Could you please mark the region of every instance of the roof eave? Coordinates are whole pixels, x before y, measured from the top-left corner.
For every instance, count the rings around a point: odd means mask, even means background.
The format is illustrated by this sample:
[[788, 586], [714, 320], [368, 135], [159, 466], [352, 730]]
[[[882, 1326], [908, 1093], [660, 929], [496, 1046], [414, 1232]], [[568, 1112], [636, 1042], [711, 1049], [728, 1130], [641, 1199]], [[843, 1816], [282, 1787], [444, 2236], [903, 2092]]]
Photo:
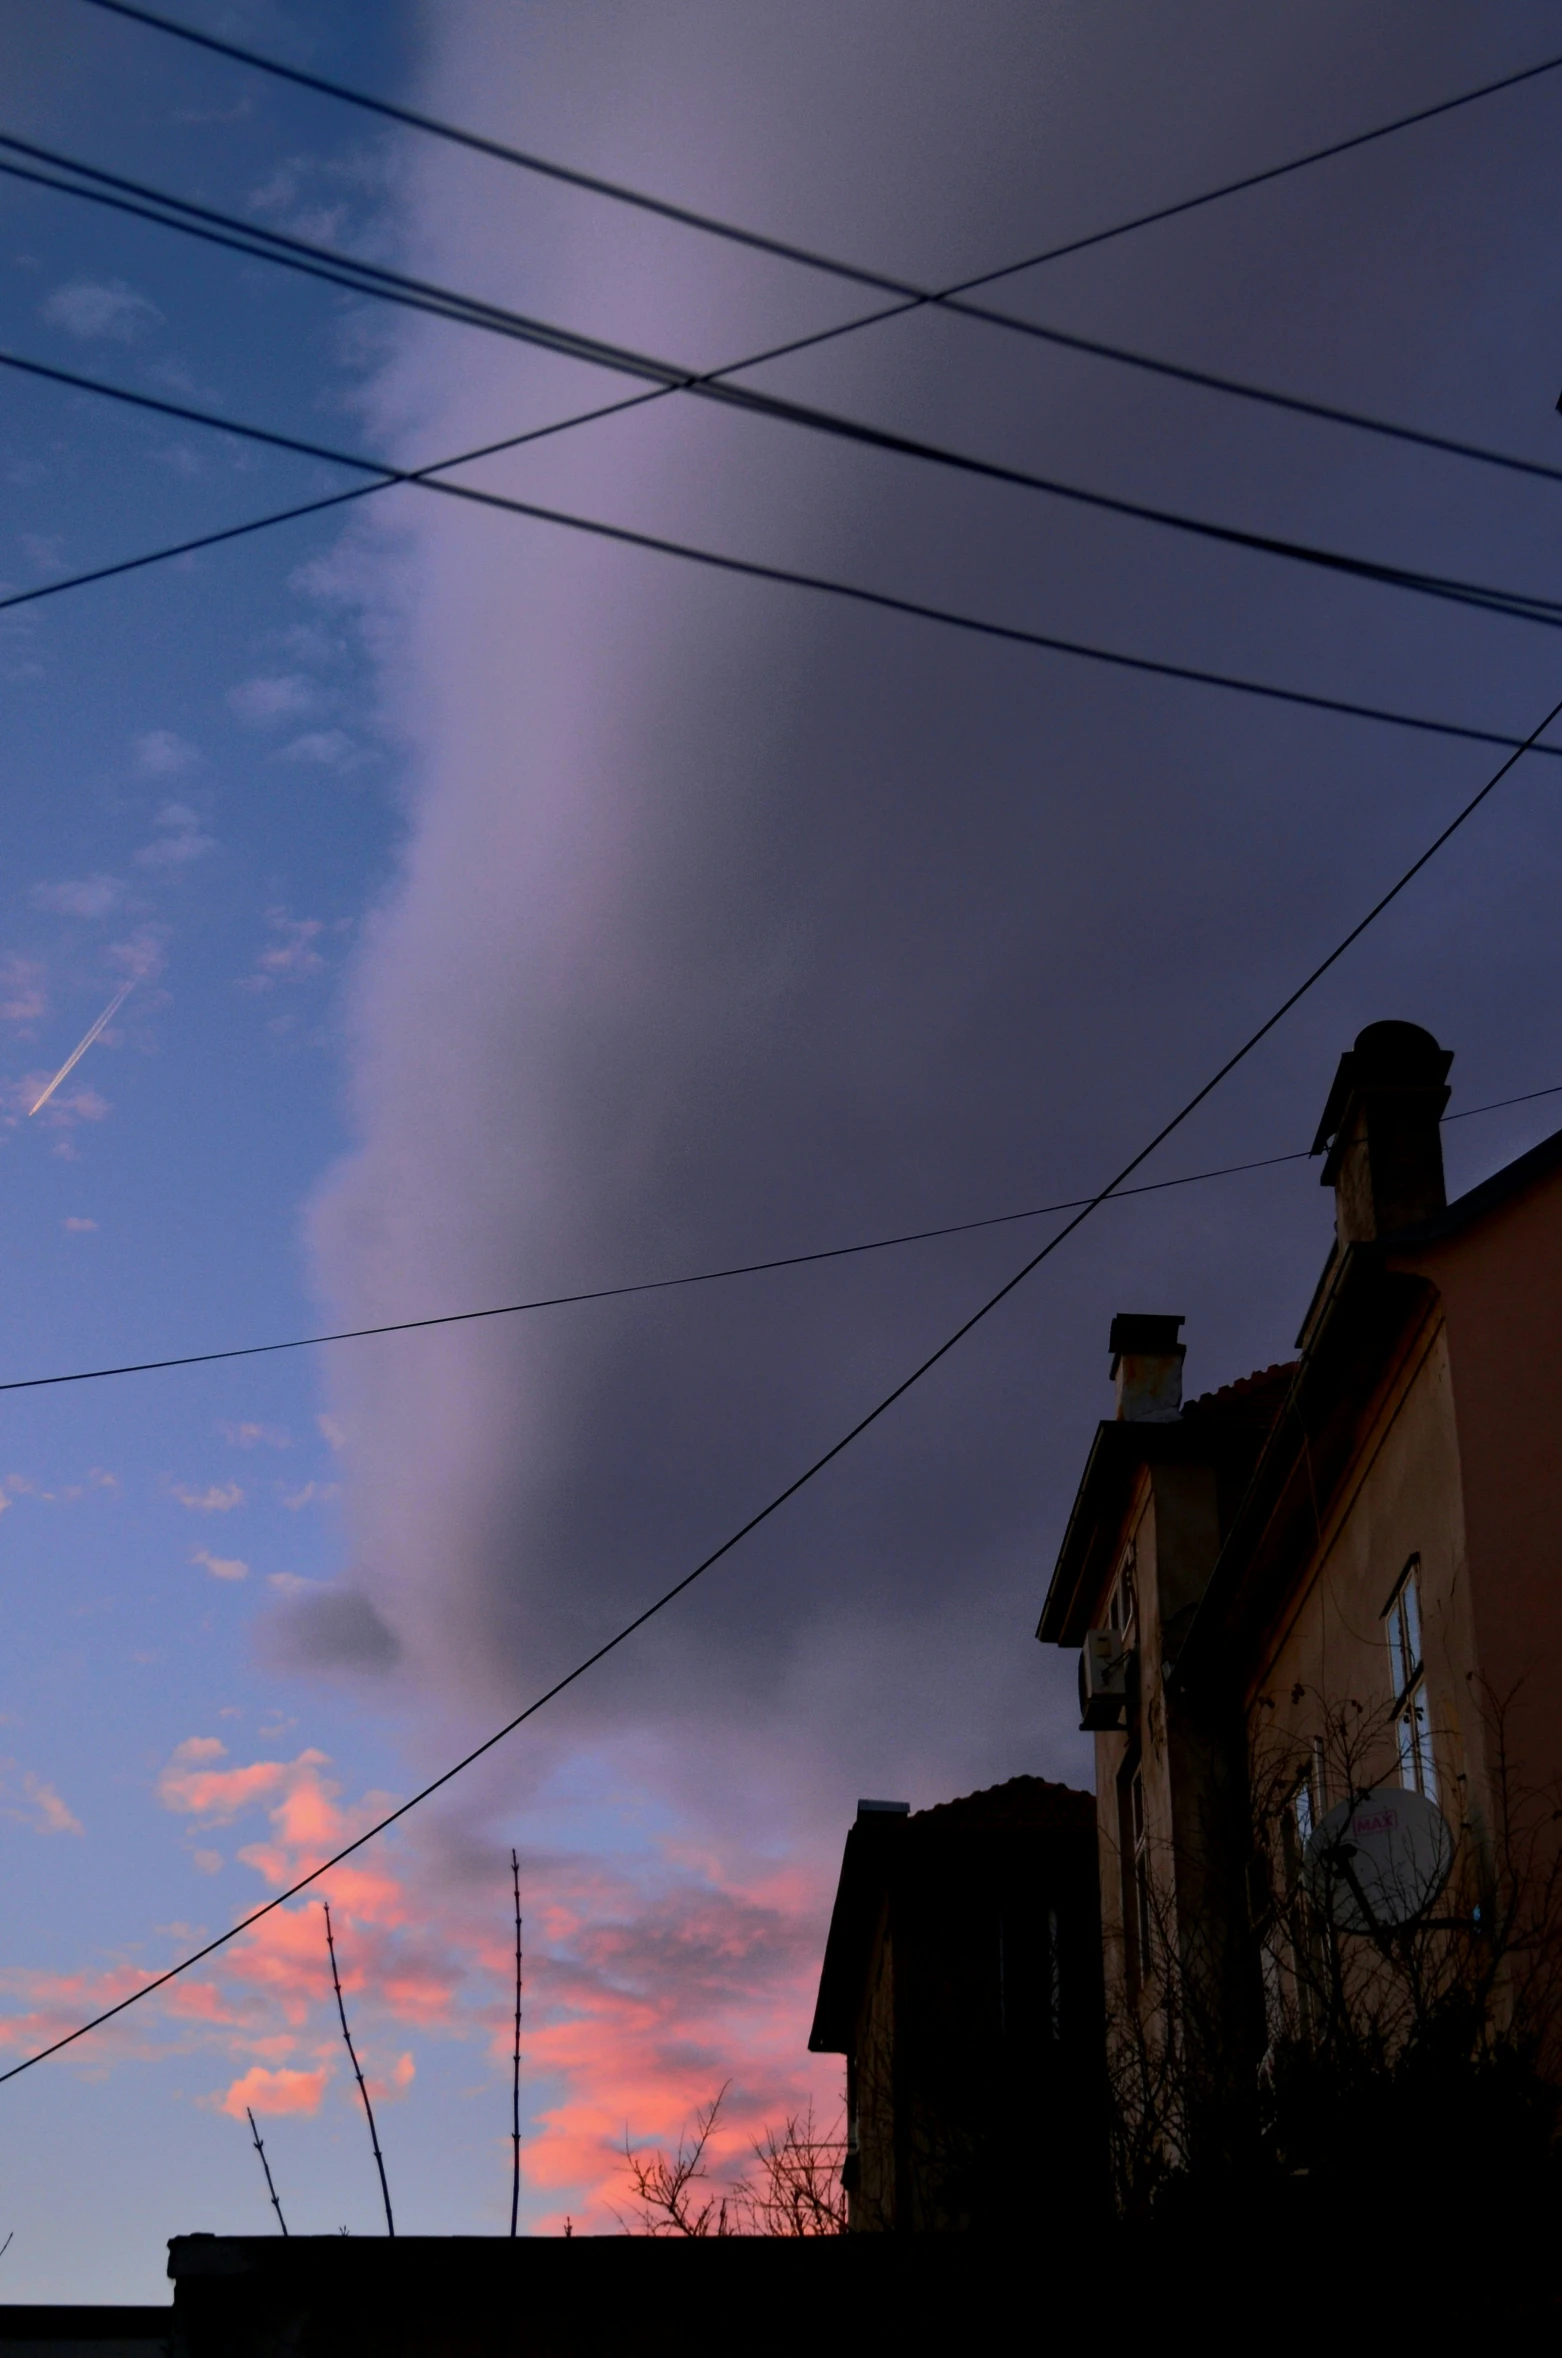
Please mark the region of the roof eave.
[[[1296, 1468], [1316, 1448], [1328, 1414], [1328, 1403], [1346, 1397], [1350, 1380], [1368, 1397], [1404, 1347], [1406, 1334], [1420, 1327], [1436, 1294], [1425, 1280], [1390, 1268], [1381, 1244], [1356, 1244], [1340, 1257], [1286, 1402], [1262, 1448], [1168, 1682], [1186, 1689], [1224, 1652], [1247, 1608], [1239, 1601], [1244, 1576], [1260, 1556]], [[1303, 1486], [1310, 1502], [1313, 1477]]]
[[887, 1845], [903, 1834], [907, 1820], [897, 1816], [859, 1817], [848, 1830], [821, 1971], [816, 2006], [808, 2041], [810, 2053], [849, 2053], [851, 2048], [867, 1950], [888, 1876], [889, 1853]]

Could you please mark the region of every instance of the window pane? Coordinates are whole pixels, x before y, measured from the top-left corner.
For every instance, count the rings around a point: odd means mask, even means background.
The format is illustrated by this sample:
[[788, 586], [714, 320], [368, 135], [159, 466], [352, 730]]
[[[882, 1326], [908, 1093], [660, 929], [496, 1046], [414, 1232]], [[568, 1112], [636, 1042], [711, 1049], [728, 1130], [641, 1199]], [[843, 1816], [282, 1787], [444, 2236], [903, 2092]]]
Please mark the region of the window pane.
[[1391, 1661], [1391, 1687], [1396, 1699], [1403, 1693], [1408, 1677], [1402, 1630], [1401, 1599], [1396, 1598], [1387, 1615], [1387, 1629]]
[[1304, 1851], [1313, 1829], [1313, 1804], [1310, 1786], [1304, 1782], [1295, 1795], [1294, 1807], [1297, 1832], [1301, 1846]]
[[1417, 1789], [1415, 1741], [1411, 1714], [1407, 1711], [1397, 1720], [1396, 1727], [1401, 1782], [1408, 1789]]
[[1401, 1596], [1404, 1618], [1406, 1665], [1405, 1678], [1412, 1677], [1422, 1663], [1422, 1646], [1416, 1574], [1412, 1571], [1404, 1583]]
[[1418, 1789], [1435, 1803], [1436, 1797], [1436, 1780], [1430, 1731], [1424, 1687], [1418, 1687], [1414, 1694], [1408, 1719], [1413, 1735], [1416, 1763], [1416, 1782]]

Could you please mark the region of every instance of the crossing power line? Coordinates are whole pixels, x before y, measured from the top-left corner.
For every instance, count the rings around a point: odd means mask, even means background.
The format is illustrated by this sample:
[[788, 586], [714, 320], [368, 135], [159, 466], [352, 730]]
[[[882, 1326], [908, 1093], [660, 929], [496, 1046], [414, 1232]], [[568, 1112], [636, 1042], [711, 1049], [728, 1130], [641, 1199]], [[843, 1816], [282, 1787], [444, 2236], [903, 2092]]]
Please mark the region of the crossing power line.
[[1019, 262], [973, 277], [937, 294], [917, 289], [905, 282], [549, 159], [283, 61], [126, 0], [86, 0], [88, 4], [264, 74], [506, 164], [710, 235], [844, 280], [952, 306], [961, 294], [1209, 206], [1352, 152], [1546, 76], [1562, 67], [1562, 56], [1548, 58], [1292, 157], [1045, 248]]
[[[694, 373], [683, 366], [342, 254], [335, 249], [249, 224], [210, 207], [194, 205], [90, 166], [69, 165], [84, 178], [73, 182], [0, 161], [0, 174], [43, 186], [357, 292], [440, 317], [767, 420], [1007, 487], [1023, 490], [1225, 547], [1553, 627], [1562, 622], [1562, 601], [1363, 557], [1275, 534], [1256, 532], [977, 456], [734, 381], [732, 371]], [[41, 154], [33, 145], [0, 134], [0, 145]]]
[[[1019, 1223], [1079, 1209], [1092, 1199], [1077, 1198], [792, 1254], [478, 1308], [286, 1339], [32, 1377], [0, 1380], [0, 1393], [55, 1387], [309, 1349], [337, 1343], [433, 1329], [696, 1286], [860, 1256]], [[1292, 1151], [1118, 1189], [1109, 1200], [1117, 1202], [1310, 1159], [1310, 1149]], [[1464, 1120], [1562, 1093], [1562, 1083], [1442, 1116], [1445, 1122]]]
[[[795, 587], [986, 638], [1101, 664], [1109, 668], [1251, 696], [1256, 699], [1470, 742], [1512, 748], [1525, 742], [1499, 731], [1145, 656], [1001, 622], [830, 577], [735, 556], [443, 479], [448, 471], [561, 430], [546, 426], [421, 468], [404, 470], [0, 350], [0, 365], [140, 409], [179, 418], [262, 444], [373, 473], [376, 480], [0, 597], [0, 611], [42, 601], [329, 510], [404, 484], [436, 490], [468, 502], [757, 581]], [[1535, 749], [1550, 758], [1562, 758], [1562, 748], [1541, 746]]]
[[836, 1461], [984, 1322], [1192, 1116], [1396, 901], [1444, 847], [1472, 819], [1512, 769], [1562, 714], [1561, 699], [1365, 913], [1133, 1156], [966, 1319], [839, 1438], [690, 1570], [517, 1714], [451, 1766], [326, 1859], [211, 1940], [86, 2021], [0, 2072], [0, 2084], [15, 2078], [112, 2021], [217, 1952], [303, 1892], [462, 1775], [666, 1609]]
[[[960, 284], [985, 283], [966, 281], [949, 288], [909, 291], [901, 300], [803, 335], [699, 375], [669, 373], [657, 388], [663, 392], [691, 391], [697, 383], [714, 385], [928, 306], [953, 311], [1036, 342], [1263, 407], [1537, 479], [1562, 483], [1562, 468], [1455, 437], [1268, 387], [957, 299]], [[0, 173], [58, 193], [73, 194], [161, 226], [316, 276], [349, 290], [409, 305], [461, 324], [515, 333], [513, 312], [430, 282], [415, 281], [375, 264], [173, 195], [13, 135], [0, 133], [0, 147], [49, 166], [46, 173], [0, 162]], [[992, 277], [1026, 266], [1006, 265]]]

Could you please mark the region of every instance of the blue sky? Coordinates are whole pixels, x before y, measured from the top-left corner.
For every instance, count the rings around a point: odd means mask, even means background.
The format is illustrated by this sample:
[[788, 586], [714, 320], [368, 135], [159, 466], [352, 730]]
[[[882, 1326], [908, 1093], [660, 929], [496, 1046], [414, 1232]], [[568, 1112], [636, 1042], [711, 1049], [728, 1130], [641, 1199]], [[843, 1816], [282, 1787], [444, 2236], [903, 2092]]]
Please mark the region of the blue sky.
[[[1486, 753], [969, 644], [404, 493], [1, 615], [0, 1375], [43, 1375], [694, 1267], [1073, 1195], [1114, 1167], [1340, 933], [1486, 773]], [[971, 1308], [1023, 1250], [1006, 1230], [940, 1248], [547, 1318], [0, 1398], [1, 1798], [12, 2054], [219, 1927], [524, 1701], [723, 1536]], [[1039, 1656], [1029, 1632], [1105, 1385], [1114, 1310], [1183, 1310], [1196, 1389], [1285, 1356], [1328, 1237], [1315, 1170], [1293, 1166], [1108, 1212], [910, 1403], [712, 1582], [335, 1891], [403, 2225], [495, 2229], [505, 2217], [507, 1852], [523, 1849], [535, 1976], [526, 2222], [608, 2224], [621, 2135], [663, 2139], [729, 2075], [734, 2138], [833, 2084], [803, 2048], [839, 1839], [860, 1791], [931, 1801], [1023, 1771], [1083, 1778], [1067, 1664]], [[863, 6], [363, 7], [187, 4], [187, 19], [691, 204], [920, 278], [958, 277], [1528, 62], [1555, 36], [1541, 7], [1286, 10]], [[1180, 659], [1521, 730], [1557, 695], [1549, 633], [1309, 578], [674, 403], [486, 467], [487, 486]], [[1554, 132], [1562, 79], [1010, 287], [1044, 319], [1557, 461]], [[79, 4], [4, 0], [5, 128], [214, 205], [706, 366], [855, 309], [838, 288], [386, 130]], [[4, 2298], [159, 2298], [166, 2235], [269, 2223], [235, 2088], [255, 2096], [294, 2225], [374, 2231], [376, 2189], [330, 2021], [316, 1916], [302, 1912], [183, 2001], [0, 2088]], [[5, 349], [307, 437], [423, 460], [612, 396], [618, 379], [394, 313], [64, 198], [0, 182]], [[922, 319], [770, 373], [776, 388], [1143, 497], [1546, 590], [1551, 490], [1407, 455]], [[1562, 1082], [1553, 765], [1535, 764], [1154, 1168], [1158, 1174], [1307, 1144], [1339, 1049], [1376, 1016], [1424, 1020], [1457, 1049], [1456, 1106]], [[335, 488], [331, 470], [0, 371], [0, 577], [15, 591]], [[1543, 1103], [1448, 1133], [1457, 1186], [1554, 1126]], [[36, 1119], [25, 1107], [131, 974], [116, 1020]]]
[[[320, 1323], [300, 1236], [308, 1190], [344, 1143], [340, 977], [394, 852], [397, 784], [355, 615], [310, 568], [329, 565], [337, 533], [306, 526], [8, 615], [4, 628], [6, 1072], [4, 1279], [9, 1376], [287, 1336]], [[61, 1973], [107, 1955], [162, 1958], [171, 1922], [212, 1927], [250, 1900], [252, 1879], [167, 1820], [149, 1798], [153, 1776], [183, 1735], [213, 1729], [250, 1751], [297, 1740], [298, 1698], [257, 1665], [249, 1631], [285, 1581], [322, 1581], [341, 1565], [340, 1475], [313, 1360], [304, 1357], [9, 1398], [1, 1447], [11, 1632], [4, 1683], [10, 1956]], [[68, 202], [11, 188], [2, 193], [6, 346], [63, 366], [323, 437], [351, 438], [376, 330], [333, 294]], [[85, 10], [10, 10], [11, 127], [218, 204], [338, 236], [375, 230], [387, 197], [384, 145], [340, 113], [236, 76]], [[194, 2105], [213, 2075], [200, 2067], [147, 2109], [139, 2078], [16, 2084], [7, 2193], [17, 2228], [7, 2295], [156, 2293], [162, 2234], [209, 2205], [240, 2132]], [[323, 470], [16, 379], [4, 385], [7, 586], [24, 587], [332, 488]], [[352, 76], [393, 87], [406, 62], [397, 11], [315, 11], [307, 46]], [[129, 955], [148, 968], [115, 1024], [36, 1122], [22, 1115], [25, 1077], [57, 1067], [110, 995]], [[328, 1708], [327, 1744], [346, 1748], [360, 1783], [393, 1781], [394, 1745], [375, 1721]], [[84, 2163], [122, 2134], [113, 2231], [77, 2195]], [[82, 1828], [46, 1837], [45, 1788]]]

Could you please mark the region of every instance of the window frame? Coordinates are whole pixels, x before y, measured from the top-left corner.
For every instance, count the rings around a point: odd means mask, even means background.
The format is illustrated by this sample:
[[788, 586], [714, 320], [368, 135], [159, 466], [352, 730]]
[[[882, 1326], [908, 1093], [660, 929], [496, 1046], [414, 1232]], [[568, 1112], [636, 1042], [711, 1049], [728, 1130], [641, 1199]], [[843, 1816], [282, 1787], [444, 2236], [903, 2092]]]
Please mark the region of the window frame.
[[1108, 1613], [1109, 1625], [1119, 1639], [1125, 1652], [1129, 1649], [1137, 1631], [1137, 1556], [1136, 1543], [1130, 1540], [1112, 1584]]
[[1142, 1988], [1152, 1975], [1153, 1935], [1150, 1878], [1148, 1818], [1141, 1759], [1135, 1759], [1129, 1772], [1126, 1788], [1128, 1851], [1124, 1894], [1131, 1920], [1137, 1982]]
[[1394, 1735], [1400, 1784], [1438, 1806], [1438, 1780], [1428, 1705], [1423, 1613], [1419, 1589], [1421, 1558], [1418, 1552], [1409, 1557], [1382, 1613], [1388, 1647]]

